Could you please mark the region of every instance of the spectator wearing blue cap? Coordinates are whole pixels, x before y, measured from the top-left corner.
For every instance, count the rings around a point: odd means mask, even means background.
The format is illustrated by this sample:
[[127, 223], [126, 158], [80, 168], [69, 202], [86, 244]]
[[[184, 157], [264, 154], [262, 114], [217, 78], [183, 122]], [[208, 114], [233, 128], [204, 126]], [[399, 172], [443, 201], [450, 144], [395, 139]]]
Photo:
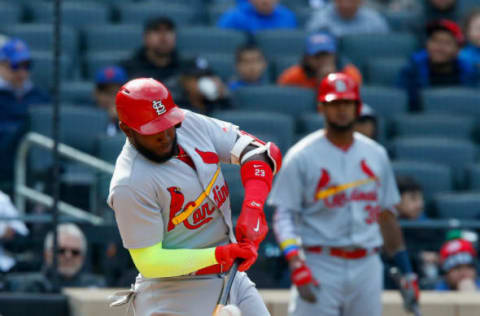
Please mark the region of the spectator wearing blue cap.
[[250, 33], [254, 33], [263, 30], [275, 29], [296, 28], [297, 26], [297, 21], [294, 13], [285, 6], [278, 4], [278, 0], [249, 0], [247, 3], [239, 4], [234, 8], [224, 13], [220, 18], [217, 25], [221, 28], [233, 29]]
[[304, 54], [299, 64], [287, 68], [279, 77], [277, 83], [281, 85], [290, 85], [313, 89], [317, 89], [318, 85], [325, 76], [333, 72], [341, 71], [351, 76], [357, 83], [361, 84], [362, 80], [362, 76], [359, 70], [352, 64], [347, 62], [337, 55], [337, 44], [335, 38], [330, 34], [323, 32], [320, 32], [310, 35], [306, 38]]
[[16, 38], [11, 38], [4, 42], [0, 49], [0, 153], [0, 178], [10, 179], [13, 168], [13, 158], [18, 141], [24, 130], [29, 106], [33, 104], [44, 104], [49, 102], [49, 98], [47, 94], [36, 87], [30, 79], [30, 70], [32, 63], [30, 52], [28, 47], [24, 41]]
[[94, 96], [97, 106], [107, 112], [110, 118], [110, 122], [107, 127], [106, 135], [113, 136], [119, 132], [118, 123], [118, 116], [116, 110], [115, 100], [117, 92], [120, 88], [128, 79], [127, 75], [124, 69], [118, 66], [108, 66], [97, 71], [95, 78], [96, 88], [95, 86]]
[[384, 33], [388, 33], [389, 29], [387, 22], [380, 13], [375, 10], [364, 5], [361, 0], [333, 0], [329, 4], [315, 12], [307, 23], [307, 30], [312, 32], [321, 31], [327, 31], [338, 37], [351, 34]]

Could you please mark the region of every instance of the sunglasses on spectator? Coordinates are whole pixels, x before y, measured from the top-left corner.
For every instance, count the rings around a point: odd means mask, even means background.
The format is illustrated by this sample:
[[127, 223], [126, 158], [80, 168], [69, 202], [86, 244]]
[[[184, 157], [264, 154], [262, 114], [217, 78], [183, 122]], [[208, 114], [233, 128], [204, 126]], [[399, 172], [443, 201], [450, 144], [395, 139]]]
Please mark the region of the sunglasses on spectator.
[[78, 256], [82, 254], [82, 251], [78, 249], [70, 248], [60, 248], [59, 247], [58, 252], [60, 255], [65, 255], [67, 251], [71, 253], [72, 256]]
[[15, 71], [21, 70], [22, 69], [26, 70], [30, 70], [32, 65], [31, 61], [23, 61], [25, 62], [15, 63], [10, 64], [11, 69]]

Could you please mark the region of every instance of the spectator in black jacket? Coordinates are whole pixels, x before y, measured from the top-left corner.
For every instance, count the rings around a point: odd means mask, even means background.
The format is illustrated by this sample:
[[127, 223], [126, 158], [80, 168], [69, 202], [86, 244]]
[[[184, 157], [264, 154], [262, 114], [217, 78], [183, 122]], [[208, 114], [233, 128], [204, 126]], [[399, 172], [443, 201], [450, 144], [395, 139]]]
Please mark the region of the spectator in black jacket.
[[160, 17], [147, 21], [144, 27], [143, 40], [143, 46], [137, 50], [131, 58], [120, 64], [126, 71], [129, 78], [146, 77], [151, 77], [164, 83], [174, 95], [179, 85], [178, 78], [181, 71], [182, 63], [178, 55], [176, 48], [176, 33], [174, 21], [166, 17]]

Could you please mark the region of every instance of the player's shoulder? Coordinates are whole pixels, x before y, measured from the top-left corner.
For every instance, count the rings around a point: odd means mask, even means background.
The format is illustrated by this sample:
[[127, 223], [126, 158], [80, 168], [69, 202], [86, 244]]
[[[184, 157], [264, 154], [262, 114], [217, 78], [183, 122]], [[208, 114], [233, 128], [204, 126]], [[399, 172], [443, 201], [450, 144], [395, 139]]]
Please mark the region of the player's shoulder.
[[321, 129], [307, 135], [302, 138], [289, 149], [286, 154], [286, 160], [288, 156], [289, 157], [298, 157], [307, 154], [311, 151], [316, 150], [317, 145], [321, 143], [325, 140], [325, 133], [323, 129]]
[[386, 150], [384, 146], [372, 139], [360, 133], [356, 132], [354, 134], [355, 141], [362, 147], [362, 150], [367, 150], [367, 151], [380, 156], [388, 157], [387, 151]]

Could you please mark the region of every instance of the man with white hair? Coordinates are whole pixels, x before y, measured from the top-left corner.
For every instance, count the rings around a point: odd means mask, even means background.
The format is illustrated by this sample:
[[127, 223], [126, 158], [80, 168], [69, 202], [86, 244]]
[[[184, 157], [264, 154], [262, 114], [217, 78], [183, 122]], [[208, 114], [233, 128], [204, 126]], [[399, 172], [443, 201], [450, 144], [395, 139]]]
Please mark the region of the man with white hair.
[[[105, 287], [105, 281], [103, 277], [84, 272], [83, 268], [87, 251], [87, 244], [86, 239], [83, 233], [77, 225], [70, 223], [64, 223], [59, 225], [57, 229], [58, 251], [58, 271], [60, 287]], [[53, 273], [53, 230], [47, 234], [44, 243], [44, 267], [41, 272], [37, 273], [22, 275], [20, 279], [16, 275], [14, 284], [10, 284], [11, 290], [21, 292], [34, 292], [38, 293], [51, 292], [53, 289], [52, 277]]]

